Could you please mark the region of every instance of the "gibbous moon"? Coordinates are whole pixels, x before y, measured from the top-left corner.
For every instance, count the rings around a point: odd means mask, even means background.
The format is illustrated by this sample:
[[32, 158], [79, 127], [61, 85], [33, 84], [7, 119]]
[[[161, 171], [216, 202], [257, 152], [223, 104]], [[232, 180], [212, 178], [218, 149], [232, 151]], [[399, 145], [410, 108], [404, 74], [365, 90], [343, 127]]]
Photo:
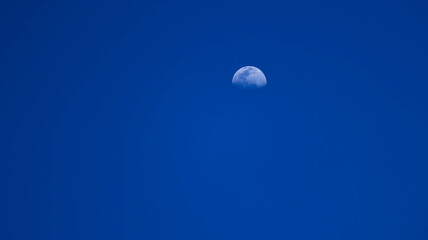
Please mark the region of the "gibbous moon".
[[262, 71], [257, 68], [257, 67], [250, 66], [246, 66], [241, 68], [234, 74], [232, 81], [232, 84], [239, 87], [244, 88], [257, 88], [264, 87], [267, 83], [266, 77], [265, 76]]

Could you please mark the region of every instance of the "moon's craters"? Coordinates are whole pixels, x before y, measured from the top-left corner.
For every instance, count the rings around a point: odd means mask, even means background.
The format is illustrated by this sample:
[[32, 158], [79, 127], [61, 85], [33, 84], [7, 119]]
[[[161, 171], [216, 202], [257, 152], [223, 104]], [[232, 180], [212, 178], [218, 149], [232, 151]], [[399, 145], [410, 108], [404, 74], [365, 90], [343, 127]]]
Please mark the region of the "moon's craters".
[[267, 83], [266, 77], [265, 76], [262, 71], [257, 68], [257, 67], [250, 66], [246, 66], [241, 68], [234, 74], [232, 81], [232, 84], [239, 87], [244, 88], [257, 88], [264, 87]]

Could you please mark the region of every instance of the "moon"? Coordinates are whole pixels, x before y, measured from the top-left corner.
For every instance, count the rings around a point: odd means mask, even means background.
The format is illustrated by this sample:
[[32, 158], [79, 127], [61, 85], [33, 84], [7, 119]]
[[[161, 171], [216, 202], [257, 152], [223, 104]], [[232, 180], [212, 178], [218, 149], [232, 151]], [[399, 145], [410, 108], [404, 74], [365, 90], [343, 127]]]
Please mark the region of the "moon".
[[256, 67], [252, 66], [247, 66], [240, 68], [234, 75], [232, 80], [232, 84], [238, 87], [245, 88], [259, 88], [264, 87], [267, 83], [266, 77], [265, 76], [261, 70]]

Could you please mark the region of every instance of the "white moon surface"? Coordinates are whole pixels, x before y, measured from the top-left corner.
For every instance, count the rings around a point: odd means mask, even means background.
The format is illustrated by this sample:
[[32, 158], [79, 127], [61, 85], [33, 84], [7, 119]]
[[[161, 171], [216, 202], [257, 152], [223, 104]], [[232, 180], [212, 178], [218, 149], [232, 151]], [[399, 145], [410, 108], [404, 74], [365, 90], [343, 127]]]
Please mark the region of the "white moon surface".
[[265, 76], [261, 70], [256, 67], [252, 66], [247, 66], [240, 68], [234, 75], [232, 80], [232, 84], [238, 87], [245, 88], [257, 88], [264, 87], [267, 83], [266, 77]]

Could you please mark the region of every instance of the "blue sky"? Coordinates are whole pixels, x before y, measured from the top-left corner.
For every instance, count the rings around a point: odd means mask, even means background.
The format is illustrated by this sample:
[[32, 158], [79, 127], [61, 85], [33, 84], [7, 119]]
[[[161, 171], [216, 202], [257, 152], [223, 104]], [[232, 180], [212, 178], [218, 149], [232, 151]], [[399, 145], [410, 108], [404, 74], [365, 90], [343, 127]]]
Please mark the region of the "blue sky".
[[[428, 239], [428, 67], [428, 30], [427, 3], [423, 1], [309, 1], [151, 1], [42, 1], [10, 1], [0, 3], [1, 50], [0, 55], [0, 191], [0, 238], [5, 239], [357, 239]], [[260, 67], [269, 83], [261, 89], [238, 89], [231, 84], [234, 72], [246, 65]]]

